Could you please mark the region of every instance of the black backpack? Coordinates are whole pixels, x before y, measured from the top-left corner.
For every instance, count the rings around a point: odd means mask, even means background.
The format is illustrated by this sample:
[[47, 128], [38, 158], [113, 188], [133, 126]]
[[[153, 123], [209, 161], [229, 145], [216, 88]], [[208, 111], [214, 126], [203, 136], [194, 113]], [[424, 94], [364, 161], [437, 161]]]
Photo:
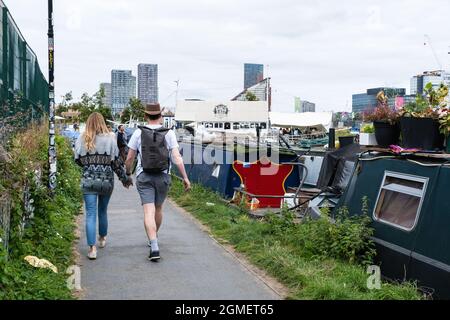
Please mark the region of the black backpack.
[[141, 164], [143, 168], [144, 172], [151, 173], [159, 173], [169, 169], [169, 160], [170, 162], [169, 153], [165, 140], [166, 135], [170, 129], [164, 128], [155, 129], [151, 129], [145, 126], [139, 126], [139, 129], [141, 129], [141, 148], [142, 152], [141, 157]]

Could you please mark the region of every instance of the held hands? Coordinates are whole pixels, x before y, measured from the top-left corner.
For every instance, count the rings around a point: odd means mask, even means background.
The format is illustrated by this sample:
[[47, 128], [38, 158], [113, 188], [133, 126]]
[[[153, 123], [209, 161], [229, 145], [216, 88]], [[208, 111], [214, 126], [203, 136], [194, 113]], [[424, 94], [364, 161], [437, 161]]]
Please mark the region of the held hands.
[[127, 180], [122, 182], [124, 187], [127, 189], [129, 189], [130, 186], [133, 186], [133, 181], [131, 177], [129, 176], [127, 176]]
[[184, 186], [185, 190], [185, 192], [187, 192], [191, 190], [191, 184], [188, 178], [184, 178], [183, 181]]

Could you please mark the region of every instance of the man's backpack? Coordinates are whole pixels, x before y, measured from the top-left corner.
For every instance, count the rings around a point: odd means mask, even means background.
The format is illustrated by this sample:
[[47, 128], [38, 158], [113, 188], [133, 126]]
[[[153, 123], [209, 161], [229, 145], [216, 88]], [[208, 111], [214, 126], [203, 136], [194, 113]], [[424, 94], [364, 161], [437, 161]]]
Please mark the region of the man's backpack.
[[169, 169], [169, 152], [165, 141], [165, 137], [169, 130], [168, 128], [151, 129], [145, 126], [139, 126], [139, 129], [141, 129], [141, 162], [144, 172], [151, 173], [159, 173]]

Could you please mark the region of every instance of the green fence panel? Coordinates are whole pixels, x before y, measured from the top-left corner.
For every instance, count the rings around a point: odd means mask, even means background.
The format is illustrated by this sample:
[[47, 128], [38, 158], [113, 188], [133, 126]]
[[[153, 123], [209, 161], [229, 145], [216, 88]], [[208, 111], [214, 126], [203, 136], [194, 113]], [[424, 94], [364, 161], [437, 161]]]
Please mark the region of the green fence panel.
[[1, 12], [0, 17], [0, 139], [5, 138], [4, 131], [10, 131], [14, 128], [19, 129], [28, 125], [31, 121], [40, 120], [48, 111], [48, 96], [49, 92], [48, 83], [40, 68], [36, 54], [33, 51], [27, 44], [19, 29], [4, 3], [0, 0], [0, 8]]

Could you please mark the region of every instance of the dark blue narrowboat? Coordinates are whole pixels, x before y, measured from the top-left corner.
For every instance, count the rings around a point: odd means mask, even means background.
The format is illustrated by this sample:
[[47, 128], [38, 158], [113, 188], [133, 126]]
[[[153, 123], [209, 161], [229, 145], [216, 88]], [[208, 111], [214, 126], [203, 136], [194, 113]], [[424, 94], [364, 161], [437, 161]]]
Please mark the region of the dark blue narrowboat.
[[449, 155], [437, 155], [423, 154], [395, 156], [391, 154], [379, 153], [375, 154], [364, 154], [360, 156], [349, 184], [337, 207], [347, 207], [352, 215], [363, 215], [362, 199], [367, 198], [369, 213], [375, 231], [374, 236], [377, 252], [377, 262], [380, 266], [382, 274], [389, 279], [402, 281], [407, 280], [417, 281], [419, 286], [439, 299], [450, 299], [450, 170]]

